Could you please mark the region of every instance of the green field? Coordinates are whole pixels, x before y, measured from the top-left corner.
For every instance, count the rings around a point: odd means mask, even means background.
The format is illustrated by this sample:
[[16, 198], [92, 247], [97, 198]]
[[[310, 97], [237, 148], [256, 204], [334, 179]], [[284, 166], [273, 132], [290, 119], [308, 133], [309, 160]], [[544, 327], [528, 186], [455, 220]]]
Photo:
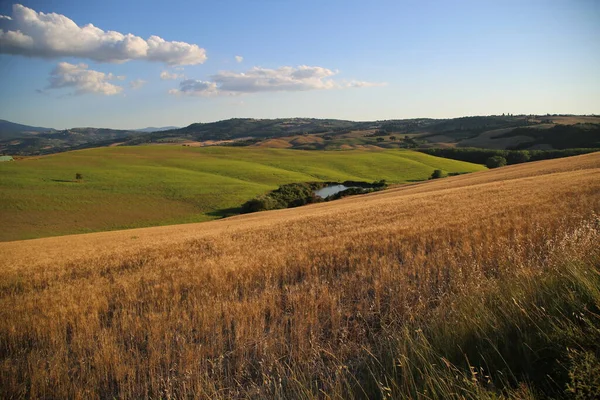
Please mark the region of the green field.
[[[0, 163], [0, 215], [2, 222], [1, 241], [108, 230], [203, 221], [222, 217], [248, 200], [286, 183], [313, 181], [336, 181], [353, 180], [370, 181], [384, 179], [391, 183], [404, 183], [427, 179], [436, 168], [450, 172], [471, 172], [486, 169], [479, 165], [441, 158], [405, 150], [368, 151], [364, 150], [340, 151], [307, 151], [259, 148], [156, 146], [136, 146], [88, 149], [4, 163]], [[74, 181], [76, 172], [84, 175], [81, 182]]]

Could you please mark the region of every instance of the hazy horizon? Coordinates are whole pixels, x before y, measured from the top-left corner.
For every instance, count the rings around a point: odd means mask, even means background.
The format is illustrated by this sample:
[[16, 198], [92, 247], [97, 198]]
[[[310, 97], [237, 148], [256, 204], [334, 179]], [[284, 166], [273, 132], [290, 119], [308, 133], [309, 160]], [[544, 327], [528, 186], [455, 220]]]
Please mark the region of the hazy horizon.
[[[370, 122], [385, 121], [400, 120], [423, 119], [451, 119], [477, 117], [481, 117], [504, 116], [500, 113], [495, 114], [481, 115], [466, 115], [446, 117], [433, 117], [425, 116], [402, 118], [376, 119], [368, 120], [349, 119], [322, 117], [320, 118], [305, 116], [275, 117], [271, 118], [249, 117], [233, 117], [209, 121], [197, 121], [182, 125], [149, 126], [128, 128], [89, 125], [69, 126], [59, 128], [51, 126], [38, 126], [40, 127], [61, 130], [77, 128], [103, 128], [121, 130], [140, 130], [152, 128], [160, 129], [165, 128], [180, 129], [195, 123], [202, 123], [206, 124], [235, 119], [269, 119], [273, 120], [278, 119], [311, 119], [334, 120], [342, 120], [354, 122]], [[559, 113], [552, 114], [548, 113], [535, 114], [533, 113], [510, 113], [510, 116], [516, 117], [534, 115], [541, 117], [548, 115], [567, 116], [599, 116], [599, 113], [583, 114]], [[0, 118], [2, 120], [18, 124], [30, 126], [37, 126], [17, 121], [12, 121], [4, 118]], [[505, 115], [509, 115], [507, 112]]]

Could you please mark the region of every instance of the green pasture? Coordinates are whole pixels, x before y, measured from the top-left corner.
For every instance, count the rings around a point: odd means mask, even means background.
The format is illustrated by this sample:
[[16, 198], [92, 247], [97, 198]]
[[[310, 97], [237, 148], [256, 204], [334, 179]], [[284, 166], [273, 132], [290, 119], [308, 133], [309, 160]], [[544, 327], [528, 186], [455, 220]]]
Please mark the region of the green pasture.
[[[427, 179], [436, 168], [451, 172], [470, 172], [486, 169], [479, 165], [437, 157], [406, 150], [369, 151], [365, 150], [335, 151], [309, 151], [261, 148], [158, 146], [136, 146], [88, 149], [20, 160], [13, 162], [0, 163], [0, 215], [2, 222], [0, 241], [14, 240], [77, 233], [211, 220], [232, 213], [247, 200], [287, 183], [314, 181], [339, 181], [350, 180], [371, 181], [383, 179], [396, 184]], [[84, 177], [81, 181], [74, 180], [77, 172]]]

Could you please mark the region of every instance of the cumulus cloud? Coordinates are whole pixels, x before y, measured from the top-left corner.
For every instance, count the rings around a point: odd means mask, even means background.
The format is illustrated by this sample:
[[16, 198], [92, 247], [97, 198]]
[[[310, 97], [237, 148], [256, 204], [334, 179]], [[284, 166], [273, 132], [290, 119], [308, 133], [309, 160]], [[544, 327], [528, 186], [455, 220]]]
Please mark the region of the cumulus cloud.
[[295, 68], [286, 66], [275, 69], [270, 69], [255, 67], [244, 73], [228, 71], [223, 71], [211, 76], [209, 81], [204, 81], [188, 79], [180, 82], [180, 88], [171, 90], [170, 94], [181, 94], [207, 96], [220, 95], [233, 95], [247, 93], [283, 91], [300, 91], [337, 89], [349, 87], [358, 87], [377, 86], [381, 84], [358, 81], [353, 81], [349, 83], [337, 82], [330, 78], [338, 72], [326, 68], [302, 65]]
[[183, 79], [184, 77], [184, 75], [183, 74], [171, 73], [167, 71], [162, 71], [160, 74], [160, 78], [163, 80], [168, 80]]
[[168, 92], [171, 94], [194, 94], [198, 95], [209, 96], [216, 95], [220, 93], [215, 82], [203, 81], [199, 80], [188, 79], [180, 82], [179, 89], [172, 89]]
[[125, 62], [131, 60], [143, 60], [161, 62], [171, 65], [190, 65], [201, 64], [207, 59], [205, 50], [197, 45], [175, 41], [167, 41], [157, 36], [150, 36], [147, 40], [129, 33], [125, 34], [114, 31], [105, 31], [90, 24], [79, 26], [72, 20], [62, 14], [37, 12], [20, 4], [14, 4], [12, 18], [4, 16], [0, 19], [0, 53], [35, 57], [52, 58], [68, 56], [86, 58], [101, 62]]
[[88, 65], [82, 63], [78, 64], [72, 64], [65, 62], [60, 62], [57, 66], [51, 73], [49, 80], [50, 82], [46, 89], [52, 89], [71, 88], [75, 89], [74, 94], [79, 94], [94, 93], [104, 95], [115, 95], [123, 91], [123, 87], [110, 83], [111, 80], [123, 80], [125, 77], [105, 73], [88, 69]]
[[243, 56], [236, 55], [235, 57], [235, 61], [238, 63], [241, 63], [243, 60], [244, 59]]
[[135, 79], [137, 80], [130, 81], [129, 84], [130, 88], [135, 89], [133, 90], [138, 89], [144, 86], [144, 85], [148, 82], [142, 79]]
[[351, 88], [355, 88], [376, 87], [380, 87], [385, 86], [388, 84], [384, 82], [376, 82], [356, 81], [351, 81], [346, 83], [345, 82], [345, 87]]

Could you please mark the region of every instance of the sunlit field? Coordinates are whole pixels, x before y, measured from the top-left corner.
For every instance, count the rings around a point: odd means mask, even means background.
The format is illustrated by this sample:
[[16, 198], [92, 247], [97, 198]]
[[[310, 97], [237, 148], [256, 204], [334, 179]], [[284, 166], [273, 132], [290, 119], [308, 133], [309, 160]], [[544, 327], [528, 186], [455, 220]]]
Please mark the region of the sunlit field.
[[[427, 179], [436, 168], [452, 173], [463, 173], [484, 170], [483, 166], [431, 156], [417, 152], [397, 150], [381, 151], [336, 151], [318, 152], [272, 149], [220, 147], [198, 148], [179, 146], [137, 146], [133, 147], [112, 147], [75, 151], [0, 164], [0, 214], [3, 228], [0, 233], [0, 241], [14, 240], [79, 233], [212, 220], [237, 212], [242, 204], [281, 185], [295, 182], [356, 180], [369, 182], [384, 179], [391, 183], [403, 183]], [[81, 174], [82, 179], [76, 180], [76, 174]]]
[[[0, 243], [0, 398], [214, 398], [296, 398], [317, 399], [388, 398], [455, 399], [592, 398], [600, 389], [600, 234], [600, 152], [576, 157], [523, 164], [399, 187], [371, 194], [297, 208], [245, 215], [209, 222]], [[394, 173], [383, 165], [377, 174], [369, 175], [358, 170], [313, 173], [322, 179], [379, 177], [391, 179]], [[402, 159], [402, 152], [384, 152], [385, 157]], [[93, 181], [94, 173], [83, 171]]]

